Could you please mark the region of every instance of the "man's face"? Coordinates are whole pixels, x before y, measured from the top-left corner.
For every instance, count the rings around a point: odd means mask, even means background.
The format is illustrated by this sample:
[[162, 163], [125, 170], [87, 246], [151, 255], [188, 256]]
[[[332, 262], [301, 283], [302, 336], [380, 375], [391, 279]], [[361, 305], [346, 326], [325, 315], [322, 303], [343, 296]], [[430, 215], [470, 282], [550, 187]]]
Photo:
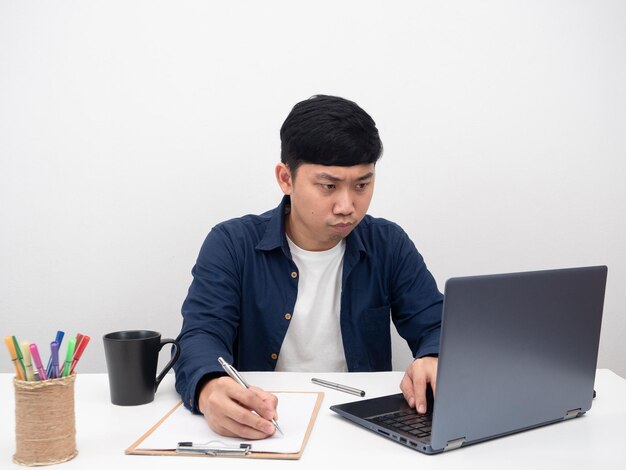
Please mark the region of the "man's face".
[[349, 234], [366, 214], [373, 194], [375, 174], [375, 164], [364, 164], [347, 167], [312, 164], [303, 164], [297, 168], [295, 179], [287, 166], [281, 163], [276, 168], [276, 176], [283, 192], [291, 197], [291, 211], [286, 220], [286, 230], [290, 239], [301, 248], [310, 251], [320, 251], [330, 249]]

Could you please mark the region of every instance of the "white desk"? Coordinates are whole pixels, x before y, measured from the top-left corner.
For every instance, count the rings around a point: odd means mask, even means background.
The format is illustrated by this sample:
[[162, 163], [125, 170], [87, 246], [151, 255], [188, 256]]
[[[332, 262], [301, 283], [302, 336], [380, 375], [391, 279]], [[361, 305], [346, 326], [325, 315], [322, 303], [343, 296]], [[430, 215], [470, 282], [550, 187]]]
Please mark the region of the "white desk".
[[[78, 376], [75, 387], [77, 442], [78, 456], [62, 465], [63, 470], [124, 469], [204, 469], [219, 464], [220, 469], [265, 469], [290, 468], [321, 470], [328, 467], [344, 469], [387, 468], [435, 468], [494, 469], [529, 469], [538, 465], [556, 469], [609, 469], [626, 468], [626, 380], [608, 370], [600, 369], [597, 374], [595, 387], [597, 396], [590, 411], [580, 418], [471, 446], [448, 453], [428, 456], [412, 450], [352, 424], [329, 410], [329, 405], [360, 399], [355, 396], [314, 385], [310, 381], [311, 373], [244, 373], [249, 382], [269, 390], [325, 391], [325, 395], [319, 415], [301, 459], [294, 461], [219, 458], [174, 456], [166, 457], [124, 455], [124, 450], [166, 413], [180, 399], [174, 389], [172, 374], [165, 378], [153, 403], [134, 407], [119, 407], [111, 404], [106, 374], [83, 374]], [[14, 421], [14, 394], [11, 374], [0, 374], [0, 468], [26, 468], [13, 464], [12, 458], [15, 448]], [[397, 392], [402, 373], [398, 372], [385, 373], [315, 374], [317, 376], [365, 390], [368, 398]]]

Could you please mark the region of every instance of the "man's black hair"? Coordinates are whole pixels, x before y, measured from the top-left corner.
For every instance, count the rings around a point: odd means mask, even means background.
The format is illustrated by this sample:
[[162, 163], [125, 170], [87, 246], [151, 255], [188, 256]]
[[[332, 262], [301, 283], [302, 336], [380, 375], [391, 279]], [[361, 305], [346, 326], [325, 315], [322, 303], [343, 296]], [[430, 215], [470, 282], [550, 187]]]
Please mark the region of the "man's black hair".
[[349, 166], [374, 163], [382, 156], [383, 147], [374, 120], [360, 107], [352, 101], [339, 97], [324, 95], [317, 95], [296, 104], [284, 122], [280, 130], [281, 146], [281, 162], [287, 165], [294, 176], [298, 167], [303, 163], [319, 164], [330, 166]]

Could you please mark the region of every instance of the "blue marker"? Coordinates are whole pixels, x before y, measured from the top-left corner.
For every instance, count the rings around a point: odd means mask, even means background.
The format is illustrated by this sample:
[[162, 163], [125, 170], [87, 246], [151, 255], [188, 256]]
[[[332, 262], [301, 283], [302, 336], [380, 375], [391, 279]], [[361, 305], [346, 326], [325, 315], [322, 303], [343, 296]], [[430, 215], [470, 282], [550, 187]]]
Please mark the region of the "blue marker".
[[[60, 330], [58, 330], [56, 334], [56, 337], [54, 341], [57, 343], [59, 350], [61, 347], [62, 340], [64, 336], [64, 332]], [[52, 370], [52, 357], [50, 357], [46, 370], [46, 374], [49, 378], [50, 377]]]
[[59, 351], [59, 347], [58, 342], [54, 341], [50, 343], [51, 353], [51, 358], [50, 356], [51, 364], [51, 372], [48, 376], [48, 378], [52, 379], [60, 377], [59, 366], [59, 357], [58, 353]]

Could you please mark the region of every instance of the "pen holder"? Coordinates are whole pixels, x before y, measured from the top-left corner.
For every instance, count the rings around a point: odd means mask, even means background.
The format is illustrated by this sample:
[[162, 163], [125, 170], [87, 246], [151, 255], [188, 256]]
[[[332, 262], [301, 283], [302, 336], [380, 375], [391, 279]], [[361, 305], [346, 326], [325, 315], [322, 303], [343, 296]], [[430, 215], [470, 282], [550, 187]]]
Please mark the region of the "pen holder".
[[65, 377], [43, 381], [25, 381], [14, 379], [15, 402], [16, 451], [12, 460], [17, 464], [28, 466], [35, 466], [55, 464], [70, 460], [77, 455], [76, 443], [74, 397], [74, 386], [76, 374]]

